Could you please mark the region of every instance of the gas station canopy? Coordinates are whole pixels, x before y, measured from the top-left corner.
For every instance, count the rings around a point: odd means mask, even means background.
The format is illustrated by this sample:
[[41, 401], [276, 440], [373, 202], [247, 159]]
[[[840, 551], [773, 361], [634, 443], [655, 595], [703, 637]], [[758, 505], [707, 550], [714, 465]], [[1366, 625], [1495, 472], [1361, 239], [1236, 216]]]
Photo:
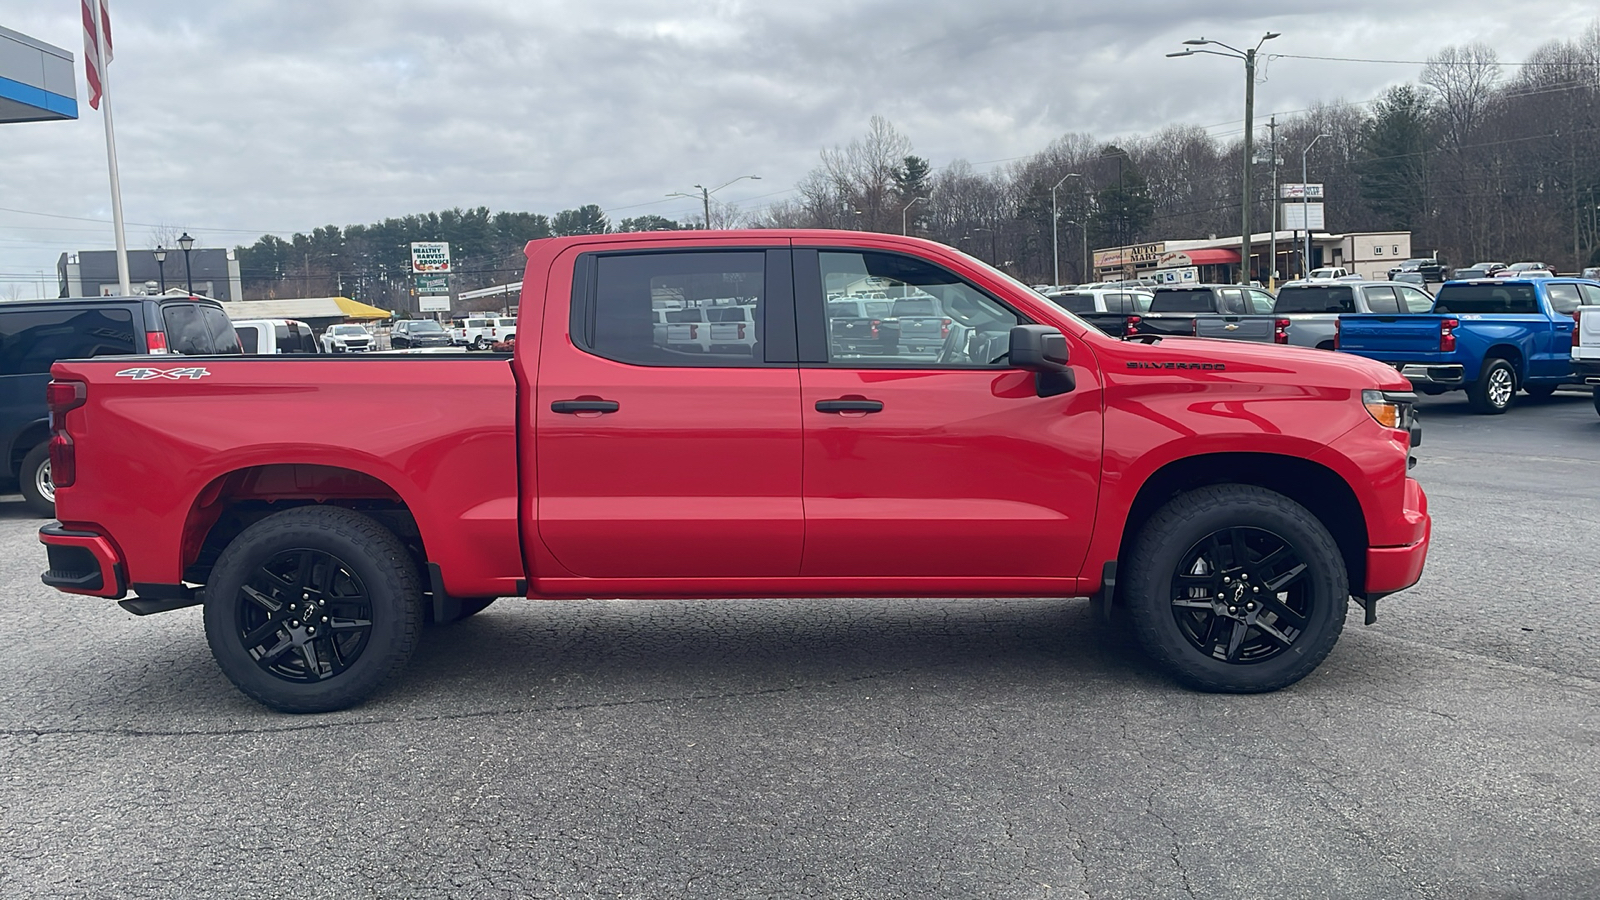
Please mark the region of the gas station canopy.
[[72, 53], [0, 26], [0, 124], [39, 121], [70, 120], [78, 118]]

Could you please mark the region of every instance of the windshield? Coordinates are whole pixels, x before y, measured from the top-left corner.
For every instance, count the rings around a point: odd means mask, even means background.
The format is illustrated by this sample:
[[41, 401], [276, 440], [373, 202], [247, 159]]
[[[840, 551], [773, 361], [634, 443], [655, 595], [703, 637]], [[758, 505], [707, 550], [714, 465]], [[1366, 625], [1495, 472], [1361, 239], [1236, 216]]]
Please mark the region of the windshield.
[[412, 333], [440, 332], [443, 330], [439, 323], [433, 320], [417, 320], [408, 327]]
[[1355, 313], [1352, 288], [1344, 286], [1286, 286], [1280, 290], [1273, 308], [1274, 314], [1299, 313]]
[[334, 325], [331, 330], [335, 335], [357, 335], [366, 334], [365, 329], [358, 325]]

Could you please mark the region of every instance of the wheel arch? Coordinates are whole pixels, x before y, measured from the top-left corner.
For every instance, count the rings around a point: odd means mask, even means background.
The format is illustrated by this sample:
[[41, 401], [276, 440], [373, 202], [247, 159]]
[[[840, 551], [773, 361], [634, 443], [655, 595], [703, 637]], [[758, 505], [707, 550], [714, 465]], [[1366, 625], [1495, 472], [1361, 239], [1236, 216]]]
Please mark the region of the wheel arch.
[[1527, 376], [1525, 356], [1521, 348], [1515, 345], [1502, 343], [1492, 345], [1486, 349], [1483, 358], [1485, 363], [1491, 359], [1503, 359], [1510, 363], [1519, 382], [1524, 381]]
[[41, 418], [28, 423], [16, 434], [11, 443], [5, 461], [7, 467], [4, 474], [20, 477], [23, 458], [37, 446], [48, 441], [50, 436], [48, 419]]
[[181, 565], [184, 581], [203, 584], [209, 577], [210, 569], [224, 548], [249, 525], [273, 513], [297, 507], [318, 505], [343, 507], [370, 515], [394, 532], [412, 553], [426, 584], [426, 548], [412, 507], [398, 489], [380, 477], [349, 467], [311, 463], [271, 463], [237, 468], [212, 479], [195, 497], [187, 512], [180, 543]]
[[1157, 510], [1178, 495], [1202, 487], [1221, 484], [1249, 484], [1277, 492], [1307, 508], [1328, 530], [1338, 544], [1351, 586], [1364, 584], [1369, 531], [1359, 499], [1348, 483], [1331, 468], [1306, 459], [1272, 453], [1226, 452], [1189, 456], [1165, 464], [1143, 482], [1129, 509], [1118, 550], [1118, 560], [1125, 560], [1144, 525]]

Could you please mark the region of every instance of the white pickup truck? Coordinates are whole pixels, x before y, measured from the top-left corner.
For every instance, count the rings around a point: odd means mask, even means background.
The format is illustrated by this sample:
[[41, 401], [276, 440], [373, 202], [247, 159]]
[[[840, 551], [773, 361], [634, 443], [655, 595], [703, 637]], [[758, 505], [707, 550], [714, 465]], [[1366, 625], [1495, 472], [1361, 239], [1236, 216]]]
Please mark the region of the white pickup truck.
[[[1585, 384], [1595, 388], [1595, 411], [1600, 415], [1600, 306], [1586, 304], [1577, 311], [1577, 324], [1572, 333], [1572, 344], [1571, 355], [1574, 368]], [[1600, 290], [1595, 290], [1596, 295], [1600, 295]]]

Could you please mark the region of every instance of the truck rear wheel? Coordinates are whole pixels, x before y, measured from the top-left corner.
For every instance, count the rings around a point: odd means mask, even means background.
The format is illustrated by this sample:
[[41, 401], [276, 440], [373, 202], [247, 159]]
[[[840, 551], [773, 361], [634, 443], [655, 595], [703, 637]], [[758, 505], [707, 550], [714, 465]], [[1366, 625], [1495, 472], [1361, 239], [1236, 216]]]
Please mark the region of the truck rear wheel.
[[1507, 360], [1499, 358], [1486, 359], [1478, 380], [1467, 387], [1469, 403], [1474, 412], [1482, 414], [1502, 414], [1510, 408], [1518, 386], [1515, 371]]
[[272, 515], [246, 528], [220, 555], [205, 590], [204, 619], [208, 641], [219, 667], [242, 692], [274, 710], [292, 713], [330, 712], [360, 703], [403, 668], [415, 649], [422, 622], [420, 585], [409, 552], [392, 532], [367, 515], [336, 507], [301, 507]]
[[55, 517], [55, 491], [50, 472], [50, 461], [48, 443], [42, 443], [32, 449], [24, 456], [18, 476], [19, 489], [26, 503], [36, 514], [45, 517]]
[[1339, 548], [1327, 529], [1308, 510], [1282, 495], [1256, 486], [1232, 484], [1201, 488], [1175, 498], [1151, 517], [1134, 543], [1127, 580], [1120, 586], [1137, 636], [1152, 660], [1188, 687], [1210, 692], [1249, 693], [1273, 691], [1293, 684], [1314, 670], [1330, 652], [1342, 631], [1349, 599], [1347, 575]]

